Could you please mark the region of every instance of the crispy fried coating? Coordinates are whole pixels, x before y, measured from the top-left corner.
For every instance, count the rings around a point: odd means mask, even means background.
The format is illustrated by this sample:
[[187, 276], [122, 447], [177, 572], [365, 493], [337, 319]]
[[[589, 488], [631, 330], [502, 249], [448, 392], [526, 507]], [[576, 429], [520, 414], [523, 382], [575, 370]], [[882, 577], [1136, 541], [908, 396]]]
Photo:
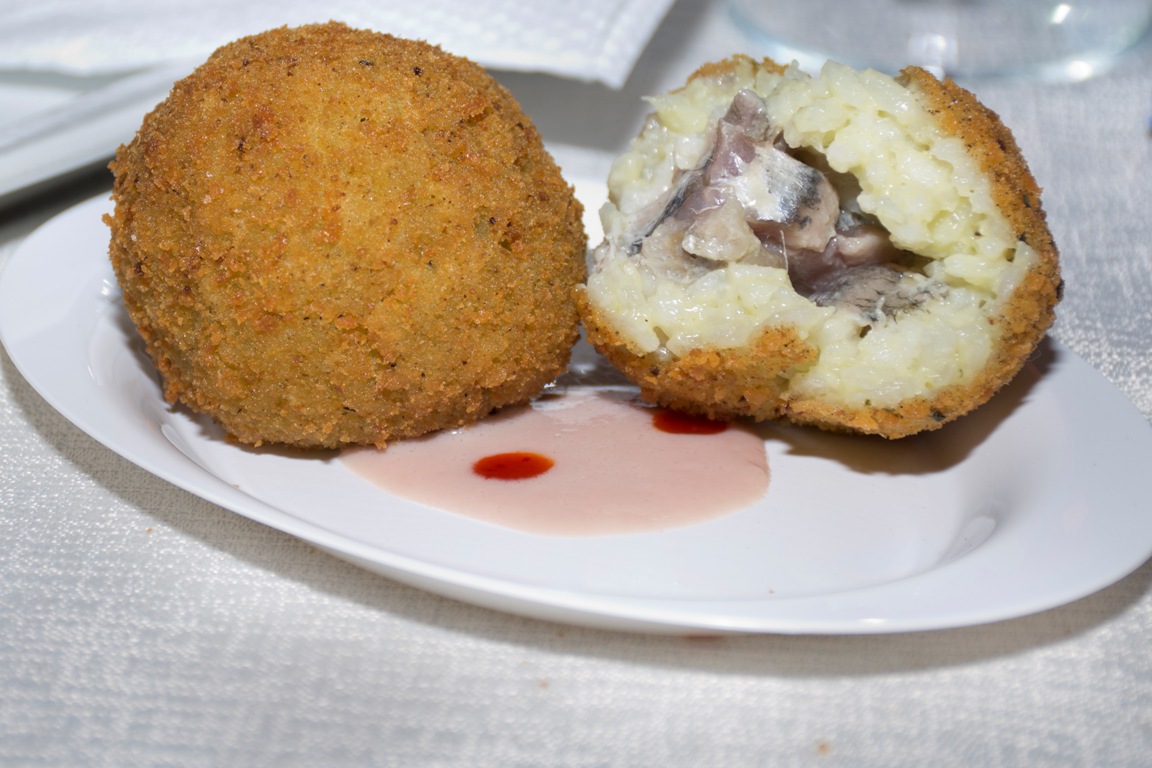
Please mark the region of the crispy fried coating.
[[240, 443], [322, 448], [386, 442], [474, 421], [498, 408], [528, 400], [565, 369], [579, 327], [571, 290], [584, 279], [585, 240], [580, 206], [519, 103], [478, 65], [428, 44], [330, 23], [272, 30], [227, 44], [172, 90], [111, 164], [115, 176], [110, 255], [126, 307], [163, 379], [166, 399], [211, 416]]
[[[916, 274], [923, 289], [913, 308], [885, 312], [880, 304], [857, 316], [842, 308], [819, 306], [796, 295], [786, 277], [774, 283], [766, 276], [754, 291], [728, 291], [722, 321], [690, 324], [679, 349], [673, 349], [669, 326], [657, 329], [658, 342], [644, 342], [648, 327], [668, 322], [668, 307], [681, 306], [680, 315], [711, 316], [721, 299], [700, 299], [704, 283], [720, 284], [716, 275], [772, 271], [767, 268], [711, 264], [704, 272], [699, 257], [681, 254], [702, 276], [685, 288], [683, 275], [661, 275], [660, 266], [632, 243], [635, 229], [612, 224], [626, 214], [634, 219], [655, 208], [639, 208], [628, 184], [640, 189], [670, 155], [654, 149], [666, 140], [652, 128], [639, 137], [623, 169], [649, 163], [645, 172], [610, 182], [611, 198], [623, 213], [606, 220], [608, 237], [597, 253], [588, 288], [577, 297], [589, 341], [655, 403], [717, 419], [786, 420], [830, 430], [899, 438], [938, 428], [982, 405], [1019, 372], [1051, 326], [1062, 287], [1057, 253], [1040, 202], [1040, 190], [1008, 128], [971, 94], [951, 81], [942, 82], [919, 68], [908, 68], [889, 88], [906, 88], [908, 110], [921, 110], [936, 127], [919, 135], [938, 135], [944, 153], [958, 141], [986, 183], [993, 213], [981, 220], [1006, 222], [998, 235], [1007, 254], [1000, 275], [981, 261], [980, 286], [969, 285], [954, 264], [977, 256], [941, 257], [938, 263], [908, 254], [899, 269]], [[724, 87], [735, 77], [769, 98], [781, 77], [789, 88], [802, 83], [774, 62], [737, 58], [703, 66], [675, 99], [656, 103], [666, 110], [649, 121], [672, 133], [691, 121], [701, 92], [686, 90], [698, 79]], [[717, 330], [752, 311], [767, 319], [745, 344], [693, 340], [724, 336]], [[923, 345], [925, 353], [909, 356], [910, 365], [879, 363], [856, 379], [851, 362], [825, 373], [822, 358], [837, 355], [869, 367], [879, 358], [903, 359], [900, 339]], [[830, 91], [841, 87], [871, 109], [871, 95], [853, 92], [835, 71], [819, 87]], [[811, 131], [827, 144], [804, 150], [837, 153], [835, 131]], [[968, 345], [955, 359], [981, 359], [978, 366], [955, 364], [941, 344]], [[922, 333], [916, 326], [932, 311], [949, 317]], [[878, 212], [892, 203], [872, 193]], [[771, 295], [767, 305], [756, 305], [749, 297]], [[814, 110], [797, 112], [796, 123], [810, 119]], [[865, 138], [882, 153], [883, 138]], [[849, 331], [827, 331], [836, 324]], [[716, 131], [714, 116], [707, 130]]]

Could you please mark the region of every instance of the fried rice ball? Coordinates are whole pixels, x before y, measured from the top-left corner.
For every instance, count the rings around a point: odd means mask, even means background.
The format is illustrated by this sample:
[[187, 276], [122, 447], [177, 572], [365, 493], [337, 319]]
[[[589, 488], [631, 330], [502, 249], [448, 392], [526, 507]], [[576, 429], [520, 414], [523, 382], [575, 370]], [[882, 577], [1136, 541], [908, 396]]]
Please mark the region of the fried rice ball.
[[741, 56], [704, 66], [680, 89], [653, 99], [654, 113], [609, 173], [609, 201], [600, 212], [607, 237], [593, 252], [589, 278], [578, 299], [590, 342], [639, 386], [647, 400], [716, 419], [785, 420], [835, 430], [898, 438], [938, 428], [984, 403], [1021, 369], [1051, 325], [1061, 289], [1058, 256], [1040, 204], [1040, 191], [1008, 129], [970, 93], [919, 68], [908, 68], [898, 78], [830, 63], [816, 76]]
[[515, 99], [477, 64], [422, 43], [332, 23], [268, 31], [225, 45], [173, 89], [116, 157], [110, 255], [126, 306], [164, 383], [166, 399], [211, 416], [239, 443], [322, 448], [388, 442], [474, 421], [498, 408], [527, 401], [564, 370], [579, 329], [572, 291], [585, 277], [586, 240], [578, 201]]

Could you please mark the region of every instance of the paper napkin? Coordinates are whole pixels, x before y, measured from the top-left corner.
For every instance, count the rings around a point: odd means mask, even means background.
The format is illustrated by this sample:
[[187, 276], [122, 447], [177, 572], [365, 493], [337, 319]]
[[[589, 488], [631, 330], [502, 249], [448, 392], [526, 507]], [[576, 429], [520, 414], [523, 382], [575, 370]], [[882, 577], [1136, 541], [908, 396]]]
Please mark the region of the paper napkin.
[[0, 69], [46, 71], [85, 75], [125, 72], [178, 60], [201, 60], [219, 46], [236, 38], [279, 26], [338, 20], [354, 26], [428, 41], [494, 69], [542, 72], [584, 81], [598, 81], [615, 88], [623, 85], [638, 57], [674, 0], [421, 0], [415, 3], [380, 0], [241, 0], [40, 0], [9, 5], [0, 29]]

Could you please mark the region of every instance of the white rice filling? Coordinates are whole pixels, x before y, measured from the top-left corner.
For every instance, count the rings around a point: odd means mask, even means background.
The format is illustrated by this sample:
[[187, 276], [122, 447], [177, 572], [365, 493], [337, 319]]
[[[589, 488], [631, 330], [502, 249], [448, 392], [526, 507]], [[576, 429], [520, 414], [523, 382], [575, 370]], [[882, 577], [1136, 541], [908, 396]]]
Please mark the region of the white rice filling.
[[[614, 163], [609, 178], [610, 202], [600, 211], [607, 239], [595, 252], [587, 290], [592, 305], [611, 318], [615, 330], [642, 353], [681, 355], [695, 348], [739, 348], [752, 342], [764, 328], [790, 326], [819, 352], [819, 360], [791, 378], [790, 392], [852, 407], [894, 405], [902, 400], [970, 381], [988, 362], [996, 343], [996, 328], [989, 321], [1035, 259], [1034, 251], [1018, 240], [992, 201], [989, 183], [958, 139], [943, 134], [914, 94], [888, 76], [829, 63], [816, 78], [791, 69], [784, 75], [758, 72], [746, 61], [729, 74], [693, 80], [682, 90], [651, 99], [655, 111], [627, 152]], [[784, 268], [732, 262], [689, 280], [672, 278], [663, 266], [629, 253], [635, 220], [673, 187], [678, 171], [695, 168], [709, 149], [710, 130], [741, 88], [750, 88], [766, 99], [769, 117], [790, 147], [818, 150], [834, 171], [852, 174], [860, 184], [859, 206], [887, 228], [893, 244], [929, 259], [923, 271], [930, 282], [947, 287], [911, 311], [866, 318], [851, 308], [819, 306], [795, 291]]]

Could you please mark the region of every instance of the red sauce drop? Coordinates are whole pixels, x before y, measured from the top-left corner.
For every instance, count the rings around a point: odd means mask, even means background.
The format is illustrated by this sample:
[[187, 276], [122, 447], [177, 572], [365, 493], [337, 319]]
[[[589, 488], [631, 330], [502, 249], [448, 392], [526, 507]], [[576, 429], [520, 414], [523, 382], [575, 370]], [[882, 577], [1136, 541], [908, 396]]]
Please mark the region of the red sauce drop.
[[490, 455], [480, 459], [473, 464], [473, 471], [486, 479], [511, 480], [521, 480], [538, 476], [546, 472], [554, 466], [554, 461], [546, 456], [537, 453], [527, 452], [511, 452]]
[[655, 411], [652, 418], [653, 426], [660, 431], [675, 434], [693, 434], [700, 435], [717, 434], [725, 431], [728, 427], [727, 423], [663, 408]]

